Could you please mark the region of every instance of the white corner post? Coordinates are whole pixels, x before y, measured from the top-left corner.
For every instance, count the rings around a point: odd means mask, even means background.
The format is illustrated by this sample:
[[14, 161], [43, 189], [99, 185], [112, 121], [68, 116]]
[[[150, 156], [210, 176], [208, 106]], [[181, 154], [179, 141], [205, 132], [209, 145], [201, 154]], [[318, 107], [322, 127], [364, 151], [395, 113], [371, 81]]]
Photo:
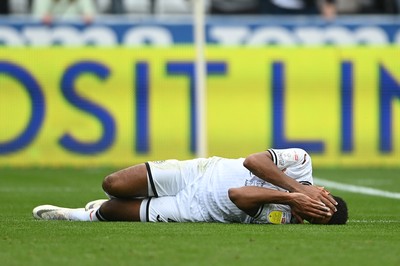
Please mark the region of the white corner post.
[[193, 0], [193, 15], [194, 23], [193, 29], [196, 55], [195, 60], [195, 97], [197, 100], [196, 105], [196, 115], [195, 119], [197, 132], [196, 146], [196, 156], [202, 158], [208, 157], [207, 144], [208, 146], [207, 133], [207, 105], [206, 72], [206, 67], [205, 48], [206, 44], [205, 37], [205, 7], [204, 0]]

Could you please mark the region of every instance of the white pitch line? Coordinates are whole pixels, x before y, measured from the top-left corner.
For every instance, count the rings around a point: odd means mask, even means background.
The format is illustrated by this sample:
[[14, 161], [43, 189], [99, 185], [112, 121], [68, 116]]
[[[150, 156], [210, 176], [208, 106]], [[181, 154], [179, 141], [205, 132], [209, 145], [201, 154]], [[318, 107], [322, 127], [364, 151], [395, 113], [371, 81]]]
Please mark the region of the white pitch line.
[[398, 220], [353, 220], [349, 219], [348, 222], [355, 223], [380, 223], [378, 224], [387, 223], [400, 223], [400, 221]]
[[400, 193], [385, 191], [367, 187], [353, 185], [340, 183], [322, 179], [316, 178], [314, 178], [314, 182], [319, 186], [324, 186], [324, 187], [336, 189], [344, 191], [352, 192], [356, 193], [369, 195], [378, 196], [389, 198], [400, 199]]

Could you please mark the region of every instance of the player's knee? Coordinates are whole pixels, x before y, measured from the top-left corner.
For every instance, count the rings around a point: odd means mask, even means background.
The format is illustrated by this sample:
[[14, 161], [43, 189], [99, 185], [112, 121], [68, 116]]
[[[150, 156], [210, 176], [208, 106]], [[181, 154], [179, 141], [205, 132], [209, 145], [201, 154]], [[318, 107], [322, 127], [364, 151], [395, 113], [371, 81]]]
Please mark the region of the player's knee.
[[141, 164], [123, 169], [113, 173], [105, 177], [102, 184], [103, 189], [105, 193], [112, 197], [119, 198], [123, 198], [140, 197], [147, 196], [148, 185], [147, 176], [147, 170], [145, 164]]
[[104, 191], [105, 192], [109, 195], [112, 196], [116, 196], [117, 193], [118, 195], [118, 184], [117, 186], [118, 180], [118, 176], [114, 173], [105, 177], [102, 184], [102, 187]]

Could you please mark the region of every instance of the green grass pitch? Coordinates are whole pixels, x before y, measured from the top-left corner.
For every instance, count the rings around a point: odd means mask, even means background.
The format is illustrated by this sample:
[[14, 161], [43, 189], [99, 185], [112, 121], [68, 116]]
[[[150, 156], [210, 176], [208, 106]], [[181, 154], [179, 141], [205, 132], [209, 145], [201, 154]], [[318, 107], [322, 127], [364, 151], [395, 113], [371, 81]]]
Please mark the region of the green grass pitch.
[[[348, 202], [350, 213], [350, 221], [346, 226], [300, 225], [259, 225], [190, 223], [186, 224], [179, 223], [101, 223], [54, 221], [35, 221], [30, 213], [36, 205], [51, 204], [72, 207], [82, 207], [87, 201], [104, 197], [100, 184], [103, 177], [114, 170], [110, 168], [90, 169], [56, 168], [0, 168], [0, 264], [5, 266], [12, 265], [201, 265], [386, 265], [400, 265], [400, 200], [375, 196], [332, 190], [333, 194], [341, 195]], [[400, 169], [317, 169], [313, 171], [317, 177], [343, 183], [400, 193]]]

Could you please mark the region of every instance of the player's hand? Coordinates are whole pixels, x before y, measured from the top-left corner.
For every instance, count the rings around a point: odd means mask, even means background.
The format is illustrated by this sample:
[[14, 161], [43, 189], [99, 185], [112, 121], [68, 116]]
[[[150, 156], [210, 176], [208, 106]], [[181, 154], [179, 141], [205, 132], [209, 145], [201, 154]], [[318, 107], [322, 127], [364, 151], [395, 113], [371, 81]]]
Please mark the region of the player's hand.
[[296, 193], [291, 193], [291, 200], [289, 204], [292, 210], [292, 213], [297, 220], [301, 223], [303, 223], [303, 217], [308, 218], [312, 218], [323, 219], [332, 216], [330, 209], [325, 204], [318, 200], [315, 200], [304, 194], [294, 192]]
[[330, 209], [334, 212], [338, 211], [337, 210], [335, 206], [337, 203], [331, 195], [329, 191], [327, 191], [324, 187], [314, 186], [307, 186], [303, 185], [300, 192], [308, 196], [313, 199], [321, 202]]

